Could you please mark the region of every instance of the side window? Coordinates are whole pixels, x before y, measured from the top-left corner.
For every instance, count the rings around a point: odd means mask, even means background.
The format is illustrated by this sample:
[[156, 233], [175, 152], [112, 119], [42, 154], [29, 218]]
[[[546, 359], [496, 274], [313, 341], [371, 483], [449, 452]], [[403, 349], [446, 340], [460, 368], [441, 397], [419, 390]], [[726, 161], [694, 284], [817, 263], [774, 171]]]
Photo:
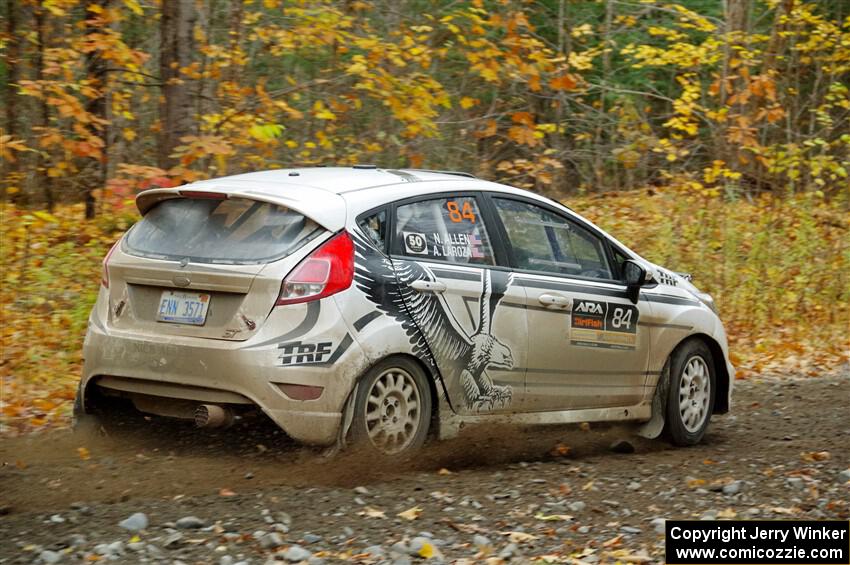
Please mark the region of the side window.
[[492, 246], [476, 201], [475, 197], [458, 197], [426, 200], [396, 207], [394, 253], [424, 260], [433, 260], [475, 265], [493, 265], [494, 261]]
[[510, 199], [494, 198], [494, 202], [500, 218], [504, 225], [519, 269], [593, 278], [612, 279], [613, 275], [606, 256], [603, 243], [601, 239], [576, 223], [536, 205]]
[[358, 225], [365, 235], [382, 251], [386, 251], [386, 219], [387, 215], [386, 210], [382, 210], [358, 220]]

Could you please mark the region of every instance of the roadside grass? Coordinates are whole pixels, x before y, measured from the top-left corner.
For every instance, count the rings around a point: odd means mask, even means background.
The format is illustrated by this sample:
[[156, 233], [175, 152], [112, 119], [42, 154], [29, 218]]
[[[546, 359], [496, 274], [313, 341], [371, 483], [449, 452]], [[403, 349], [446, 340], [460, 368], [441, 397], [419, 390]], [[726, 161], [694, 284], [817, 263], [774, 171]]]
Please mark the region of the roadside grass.
[[[740, 379], [756, 374], [786, 372], [814, 376], [850, 360], [850, 231], [846, 204], [807, 194], [780, 199], [765, 195], [754, 201], [729, 201], [699, 193], [670, 188], [569, 199], [567, 204], [649, 259], [673, 270], [693, 273], [695, 285], [714, 296], [729, 335], [732, 354]], [[89, 311], [97, 296], [101, 274], [101, 261], [112, 243], [131, 225], [134, 216], [106, 214], [93, 221], [82, 221], [82, 205], [60, 206], [53, 215], [0, 204], [0, 264], [3, 284], [0, 293], [2, 351], [0, 355], [0, 435], [17, 434], [69, 425], [72, 400], [81, 368], [81, 350]]]

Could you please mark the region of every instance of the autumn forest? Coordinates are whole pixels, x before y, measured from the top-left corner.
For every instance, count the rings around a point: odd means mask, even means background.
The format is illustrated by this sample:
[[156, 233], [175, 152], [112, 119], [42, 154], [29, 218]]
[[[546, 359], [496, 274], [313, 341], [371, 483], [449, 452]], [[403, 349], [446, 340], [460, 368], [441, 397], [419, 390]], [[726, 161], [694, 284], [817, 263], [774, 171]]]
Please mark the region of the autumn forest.
[[456, 170], [535, 191], [567, 203], [649, 259], [694, 275], [694, 284], [714, 295], [728, 330], [739, 378], [791, 368], [805, 375], [850, 361], [850, 2], [841, 0], [230, 0], [4, 0], [0, 8], [0, 184], [3, 344], [0, 360], [2, 431], [12, 433], [67, 424], [88, 313], [97, 293], [102, 257], [113, 241], [139, 218], [131, 200], [138, 191], [240, 172], [282, 167], [369, 163], [381, 166]]

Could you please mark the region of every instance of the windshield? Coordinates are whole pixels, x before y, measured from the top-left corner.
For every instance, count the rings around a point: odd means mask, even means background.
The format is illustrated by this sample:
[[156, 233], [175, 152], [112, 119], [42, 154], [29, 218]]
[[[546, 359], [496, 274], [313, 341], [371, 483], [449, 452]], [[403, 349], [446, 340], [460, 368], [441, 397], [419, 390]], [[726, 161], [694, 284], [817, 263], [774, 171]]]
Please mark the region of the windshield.
[[239, 264], [269, 262], [291, 254], [324, 230], [310, 219], [288, 208], [269, 203], [239, 198], [222, 200], [216, 199], [181, 198], [163, 201], [150, 210], [128, 235], [126, 242], [129, 252], [148, 257], [179, 260], [186, 259], [195, 262]]

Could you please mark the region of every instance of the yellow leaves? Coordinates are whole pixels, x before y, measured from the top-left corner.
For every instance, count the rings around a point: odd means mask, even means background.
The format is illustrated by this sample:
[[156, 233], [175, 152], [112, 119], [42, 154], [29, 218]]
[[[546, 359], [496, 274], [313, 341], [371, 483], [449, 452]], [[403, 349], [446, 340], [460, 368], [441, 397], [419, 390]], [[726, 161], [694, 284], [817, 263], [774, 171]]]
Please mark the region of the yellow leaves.
[[35, 217], [45, 222], [52, 223], [59, 223], [59, 221], [56, 217], [49, 213], [45, 211], [33, 211], [32, 214]]
[[468, 109], [478, 104], [479, 100], [475, 98], [465, 96], [461, 98], [460, 103], [461, 108]]
[[726, 167], [726, 163], [721, 160], [714, 160], [711, 167], [707, 167], [703, 169], [703, 178], [706, 184], [713, 184], [723, 179], [736, 180], [740, 179], [741, 173], [732, 170]]
[[268, 143], [272, 142], [282, 135], [285, 128], [279, 124], [254, 124], [249, 129], [249, 135], [256, 140], [264, 143]]
[[397, 514], [397, 516], [409, 521], [415, 520], [423, 513], [423, 509], [419, 507], [412, 507], [412, 508]]
[[432, 543], [428, 542], [423, 542], [417, 551], [417, 555], [425, 559], [429, 559], [434, 558], [438, 556], [438, 551]]
[[328, 108], [325, 105], [321, 100], [317, 100], [313, 105], [313, 114], [316, 118], [324, 120], [336, 120], [337, 116]]
[[123, 2], [126, 7], [131, 10], [134, 14], [139, 15], [143, 15], [143, 10], [141, 6], [137, 0], [124, 0]]
[[581, 38], [581, 37], [594, 34], [593, 28], [590, 23], [586, 23], [573, 27], [570, 31], [570, 35], [575, 38]]
[[80, 447], [76, 449], [78, 456], [81, 460], [86, 461], [90, 459], [91, 458], [91, 454], [89, 450], [85, 447]]
[[125, 140], [129, 141], [133, 141], [137, 136], [136, 131], [130, 128], [123, 128], [122, 130], [122, 134]]

